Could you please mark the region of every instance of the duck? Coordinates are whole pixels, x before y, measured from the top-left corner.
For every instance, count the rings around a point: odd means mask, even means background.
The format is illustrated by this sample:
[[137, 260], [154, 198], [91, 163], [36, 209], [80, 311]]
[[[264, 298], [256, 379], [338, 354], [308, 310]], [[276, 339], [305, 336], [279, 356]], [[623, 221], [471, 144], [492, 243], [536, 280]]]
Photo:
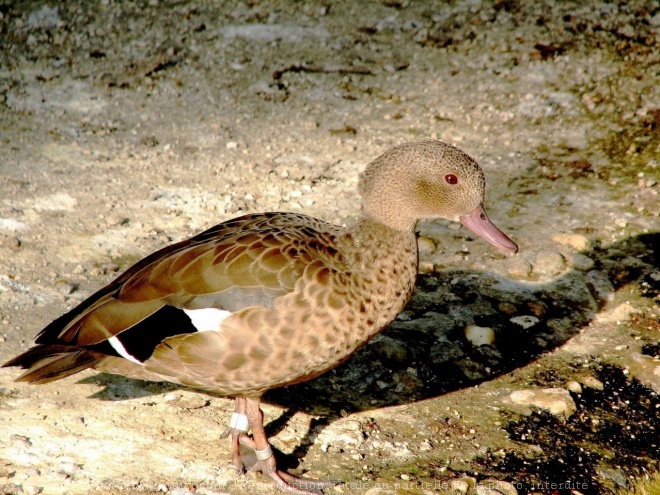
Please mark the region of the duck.
[[516, 254], [519, 247], [490, 221], [484, 209], [485, 176], [475, 159], [456, 147], [435, 139], [396, 145], [368, 164], [359, 178], [358, 189], [363, 203], [359, 219], [345, 228], [300, 213], [274, 212], [248, 214], [222, 223], [188, 239], [163, 248], [142, 259], [70, 311], [49, 324], [37, 336], [33, 347], [2, 365], [25, 370], [15, 381], [36, 384], [51, 383], [89, 368], [138, 379], [169, 382], [211, 393], [234, 398], [234, 409], [222, 438], [231, 437], [232, 464], [242, 473], [247, 466], [241, 451], [253, 451], [251, 468], [273, 479], [282, 491], [299, 495], [318, 494], [338, 482], [303, 479], [279, 469], [266, 433], [260, 402], [263, 392], [313, 379], [342, 363], [391, 323], [411, 297], [418, 272], [418, 250], [415, 230], [418, 221], [440, 218], [459, 222], [496, 248]]

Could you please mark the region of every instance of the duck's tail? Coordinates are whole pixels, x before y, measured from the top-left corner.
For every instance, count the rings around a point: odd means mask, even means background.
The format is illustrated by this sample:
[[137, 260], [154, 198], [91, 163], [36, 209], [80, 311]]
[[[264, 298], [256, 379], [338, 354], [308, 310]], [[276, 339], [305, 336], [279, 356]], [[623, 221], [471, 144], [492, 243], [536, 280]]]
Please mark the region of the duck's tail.
[[61, 379], [93, 366], [104, 360], [107, 356], [92, 350], [69, 345], [55, 344], [40, 344], [3, 364], [2, 367], [10, 367], [15, 366], [27, 370], [15, 380], [19, 382], [27, 382], [31, 384], [44, 384]]

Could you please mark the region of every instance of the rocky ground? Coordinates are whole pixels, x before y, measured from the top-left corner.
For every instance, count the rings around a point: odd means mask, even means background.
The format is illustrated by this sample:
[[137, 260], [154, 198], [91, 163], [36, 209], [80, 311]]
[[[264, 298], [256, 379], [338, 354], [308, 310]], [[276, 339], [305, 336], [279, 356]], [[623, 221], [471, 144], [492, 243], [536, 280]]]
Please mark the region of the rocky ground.
[[[346, 481], [325, 493], [376, 494], [493, 493], [603, 494], [623, 492], [658, 493], [660, 463], [660, 271], [659, 267], [660, 93], [660, 7], [653, 1], [591, 3], [459, 0], [447, 3], [385, 0], [379, 2], [159, 1], [42, 2], [0, 0], [0, 362], [26, 349], [41, 328], [149, 252], [242, 213], [269, 210], [302, 211], [330, 221], [348, 224], [358, 215], [357, 176], [366, 163], [397, 142], [433, 138], [456, 144], [483, 164], [489, 183], [486, 207], [492, 219], [521, 245], [518, 256], [504, 256], [456, 225], [440, 222], [420, 224], [421, 274], [416, 294], [395, 323], [344, 365], [313, 382], [270, 392], [264, 410], [281, 462], [305, 475]], [[274, 486], [259, 474], [238, 475], [228, 466], [229, 444], [219, 439], [232, 407], [230, 400], [175, 387], [88, 372], [40, 388], [14, 383], [15, 368], [0, 370], [0, 494], [275, 493]]]

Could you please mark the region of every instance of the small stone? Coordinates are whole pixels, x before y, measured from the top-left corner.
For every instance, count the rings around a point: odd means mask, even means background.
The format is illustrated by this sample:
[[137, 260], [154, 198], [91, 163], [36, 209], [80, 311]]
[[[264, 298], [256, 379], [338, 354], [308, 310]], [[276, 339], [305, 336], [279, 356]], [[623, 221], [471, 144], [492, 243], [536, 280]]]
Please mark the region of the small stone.
[[538, 253], [534, 267], [535, 272], [552, 276], [560, 273], [565, 269], [566, 261], [562, 254], [556, 251], [547, 251], [542, 251]]
[[604, 385], [601, 381], [594, 377], [589, 375], [584, 377], [580, 380], [582, 384], [583, 385], [588, 388], [590, 388], [601, 391], [604, 390]]
[[60, 464], [61, 472], [70, 477], [80, 470], [81, 466], [77, 464], [71, 460], [66, 460]]
[[419, 264], [418, 269], [419, 273], [431, 273], [433, 272], [435, 268], [433, 263], [428, 261], [420, 261]]
[[106, 222], [108, 226], [115, 226], [122, 225], [126, 223], [128, 223], [128, 219], [118, 215], [109, 215], [111, 216], [107, 217]]
[[455, 479], [450, 481], [449, 484], [450, 490], [453, 492], [463, 494], [467, 494], [470, 490], [476, 486], [476, 481], [472, 478], [463, 477], [465, 478]]
[[90, 275], [93, 276], [98, 276], [103, 275], [106, 273], [105, 272], [101, 267], [95, 266], [97, 267], [93, 267], [89, 272]]
[[508, 315], [514, 315], [517, 311], [517, 309], [515, 305], [511, 303], [507, 302], [500, 302], [498, 305], [498, 309], [499, 311]]
[[69, 282], [61, 281], [63, 282], [58, 283], [58, 290], [61, 294], [66, 295], [72, 294], [76, 289], [75, 285]]
[[532, 301], [527, 304], [528, 309], [536, 316], [540, 318], [546, 314], [548, 308], [546, 304], [541, 301]]
[[407, 351], [405, 347], [395, 340], [386, 336], [380, 336], [379, 339], [372, 342], [371, 346], [378, 354], [382, 358], [388, 361], [401, 362], [407, 358]]
[[579, 382], [578, 382], [574, 380], [571, 380], [566, 383], [566, 389], [570, 392], [572, 392], [576, 394], [581, 394], [582, 392], [582, 387]]
[[400, 476], [400, 478], [406, 481], [409, 481], [411, 479], [410, 476], [410, 475], [403, 473]]
[[537, 317], [529, 315], [525, 315], [516, 317], [510, 319], [511, 322], [520, 326], [524, 329], [530, 328], [537, 324], [540, 320]]
[[428, 451], [433, 450], [433, 446], [431, 444], [428, 440], [425, 440], [421, 442], [419, 449], [421, 451]]
[[11, 436], [10, 434], [10, 442], [16, 447], [22, 447], [27, 448], [32, 446], [32, 443], [28, 437], [21, 435], [16, 434], [12, 434]]
[[609, 302], [614, 300], [615, 294], [615, 289], [607, 276], [604, 272], [597, 270], [592, 270], [587, 273], [586, 278], [596, 298], [602, 302]]
[[74, 274], [83, 274], [85, 271], [81, 264], [79, 264], [74, 268], [73, 273]]
[[588, 250], [592, 247], [592, 243], [586, 236], [579, 234], [565, 234], [556, 234], [551, 237], [552, 240], [558, 243], [575, 249], [579, 251], [584, 251]]
[[572, 266], [580, 270], [584, 271], [588, 271], [594, 269], [595, 263], [593, 259], [585, 255], [577, 253], [572, 256], [571, 261]]
[[475, 325], [468, 325], [465, 329], [465, 337], [472, 345], [476, 347], [482, 345], [489, 345], [493, 343], [495, 339], [495, 334], [492, 328], [488, 327], [482, 327]]
[[510, 276], [515, 279], [525, 279], [529, 277], [532, 272], [533, 268], [531, 264], [523, 258], [515, 257], [517, 258], [512, 258], [507, 261], [507, 271]]
[[528, 406], [532, 406], [547, 410], [552, 414], [556, 416], [563, 416], [567, 418], [574, 414], [576, 410], [575, 403], [567, 390], [562, 388], [548, 388], [544, 389], [534, 390], [530, 389], [515, 391], [510, 394], [510, 399], [514, 404]]
[[239, 143], [232, 141], [226, 143], [226, 149], [231, 149], [229, 150], [237, 149]]
[[0, 247], [4, 247], [13, 250], [19, 249], [21, 245], [21, 241], [16, 236], [10, 235], [6, 235], [2, 234], [4, 235], [0, 235]]

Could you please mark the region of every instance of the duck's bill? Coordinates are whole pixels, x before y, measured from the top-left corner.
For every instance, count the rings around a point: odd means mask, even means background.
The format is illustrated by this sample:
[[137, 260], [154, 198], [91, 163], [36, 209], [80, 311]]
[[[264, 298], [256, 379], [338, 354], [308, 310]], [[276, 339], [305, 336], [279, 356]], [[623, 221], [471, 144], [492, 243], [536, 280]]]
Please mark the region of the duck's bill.
[[481, 205], [469, 214], [460, 217], [460, 222], [466, 227], [496, 247], [505, 251], [516, 253], [519, 247], [506, 235], [495, 226], [488, 218], [482, 206]]

